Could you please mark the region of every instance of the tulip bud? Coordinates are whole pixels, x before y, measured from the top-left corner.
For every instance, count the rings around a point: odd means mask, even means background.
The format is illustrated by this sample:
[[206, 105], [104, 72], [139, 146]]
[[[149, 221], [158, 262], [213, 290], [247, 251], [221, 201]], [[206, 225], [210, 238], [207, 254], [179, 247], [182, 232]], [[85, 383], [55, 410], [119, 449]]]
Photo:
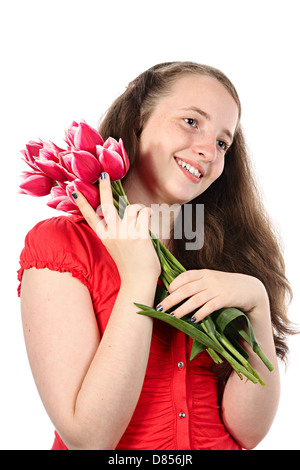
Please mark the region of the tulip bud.
[[23, 175], [24, 180], [20, 185], [20, 189], [27, 194], [32, 196], [39, 197], [45, 196], [49, 194], [55, 182], [54, 180], [43, 174], [24, 172]]
[[93, 128], [84, 122], [81, 122], [78, 126], [75, 132], [74, 137], [74, 146], [76, 150], [84, 150], [93, 154], [96, 155], [96, 145], [103, 145], [103, 140], [100, 134]]
[[70, 149], [72, 147], [74, 147], [74, 137], [78, 124], [76, 121], [73, 121], [70, 127], [66, 130], [65, 131], [65, 142], [69, 145]]
[[63, 168], [58, 164], [50, 160], [43, 159], [43, 160], [36, 161], [36, 167], [49, 177], [57, 181], [63, 182], [66, 181], [71, 181], [75, 179], [76, 177]]
[[102, 146], [98, 145], [96, 150], [103, 171], [107, 172], [110, 175], [111, 181], [115, 181], [120, 180], [125, 176], [128, 171], [130, 163], [129, 164], [129, 159], [125, 150], [122, 139], [119, 139], [119, 143], [111, 137], [109, 137]]
[[67, 193], [69, 197], [73, 200], [72, 195], [73, 192], [77, 190], [83, 194], [83, 195], [94, 209], [98, 207], [100, 203], [100, 199], [99, 188], [91, 184], [84, 182], [79, 179], [76, 179], [71, 183], [67, 185], [66, 190]]
[[83, 151], [77, 151], [73, 150], [72, 155], [71, 164], [72, 172], [81, 180], [91, 184], [95, 183], [99, 179], [101, 171], [101, 167], [99, 162], [97, 158], [89, 152]]

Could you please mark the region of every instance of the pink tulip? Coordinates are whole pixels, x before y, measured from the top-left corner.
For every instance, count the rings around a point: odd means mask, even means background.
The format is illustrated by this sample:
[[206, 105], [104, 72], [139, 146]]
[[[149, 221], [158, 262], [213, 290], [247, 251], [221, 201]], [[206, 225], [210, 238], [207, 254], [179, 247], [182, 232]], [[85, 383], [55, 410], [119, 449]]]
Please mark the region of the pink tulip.
[[78, 127], [78, 123], [75, 121], [73, 121], [70, 127], [66, 130], [65, 131], [65, 140], [67, 144], [68, 144], [70, 148], [73, 147], [74, 147], [74, 138], [75, 132]]
[[73, 192], [77, 190], [82, 193], [85, 198], [87, 199], [91, 206], [95, 209], [99, 206], [100, 202], [100, 199], [99, 188], [91, 184], [84, 182], [79, 179], [76, 179], [71, 183], [67, 185], [66, 190], [67, 193], [71, 200], [73, 200], [72, 195]]
[[79, 209], [75, 206], [73, 205], [69, 198], [66, 198], [65, 200], [61, 202], [56, 206], [56, 210], [60, 210], [61, 211], [70, 213], [76, 215], [81, 215], [81, 213]]
[[72, 160], [72, 154], [69, 149], [68, 151], [61, 152], [59, 155], [59, 164], [64, 168], [70, 173], [72, 173], [72, 168], [71, 164]]
[[118, 142], [110, 137], [104, 142], [100, 134], [84, 121], [78, 123], [74, 120], [69, 129], [65, 131], [65, 140], [67, 144], [67, 151], [52, 142], [45, 142], [40, 139], [38, 142], [30, 141], [26, 144], [26, 149], [21, 151], [25, 161], [33, 171], [23, 173], [23, 181], [20, 187], [20, 193], [36, 196], [43, 196], [51, 193], [51, 199], [47, 203], [49, 207], [75, 214], [81, 214], [72, 196], [73, 191], [78, 191], [82, 193], [94, 209], [99, 212], [100, 196], [97, 182], [102, 171], [108, 172], [112, 181], [121, 180], [129, 170], [129, 161], [121, 138]]
[[40, 139], [40, 142], [30, 141], [26, 144], [26, 149], [21, 151], [24, 157], [23, 159], [31, 168], [35, 170], [36, 169], [35, 165], [35, 161], [37, 157], [38, 159], [40, 149], [44, 148], [43, 147], [43, 143]]
[[35, 163], [36, 167], [42, 172], [50, 178], [54, 179], [54, 180], [62, 182], [67, 181], [71, 181], [75, 179], [76, 177], [70, 173], [60, 165], [54, 161], [43, 158], [44, 159], [36, 160]]
[[115, 181], [120, 180], [125, 176], [128, 171], [130, 164], [128, 156], [125, 150], [124, 145], [121, 138], [118, 142], [110, 136], [101, 147], [101, 145], [97, 145], [97, 153], [101, 166], [103, 172], [107, 172], [110, 176], [111, 181]]
[[66, 190], [62, 188], [59, 186], [53, 186], [51, 190], [51, 197], [50, 201], [48, 201], [47, 205], [50, 207], [56, 208], [59, 203], [63, 201], [68, 197], [66, 193]]
[[66, 131], [66, 141], [72, 149], [74, 148], [77, 150], [83, 150], [91, 153], [96, 156], [96, 145], [103, 145], [103, 140], [100, 134], [93, 128], [83, 121], [78, 124], [73, 120], [72, 126]]
[[95, 183], [99, 179], [101, 171], [101, 167], [99, 161], [95, 156], [88, 152], [82, 150], [78, 151], [73, 150], [72, 153], [71, 164], [72, 172], [81, 180], [91, 184]]
[[69, 198], [69, 197], [66, 192], [66, 189], [59, 186], [56, 186], [51, 189], [52, 200], [51, 198], [47, 203], [48, 206], [52, 208], [66, 212], [69, 212], [75, 214], [80, 214], [80, 212], [75, 203], [73, 199]]
[[52, 178], [50, 178], [44, 174], [36, 171], [37, 172], [23, 172], [23, 181], [20, 185], [21, 193], [24, 194], [24, 193], [32, 196], [39, 197], [45, 196], [49, 194], [55, 182]]
[[59, 147], [53, 143], [51, 142], [44, 142], [43, 144], [43, 148], [41, 148], [39, 152], [39, 156], [38, 160], [42, 159], [46, 160], [50, 160], [56, 163], [59, 163], [60, 159], [60, 154], [66, 152], [65, 150]]

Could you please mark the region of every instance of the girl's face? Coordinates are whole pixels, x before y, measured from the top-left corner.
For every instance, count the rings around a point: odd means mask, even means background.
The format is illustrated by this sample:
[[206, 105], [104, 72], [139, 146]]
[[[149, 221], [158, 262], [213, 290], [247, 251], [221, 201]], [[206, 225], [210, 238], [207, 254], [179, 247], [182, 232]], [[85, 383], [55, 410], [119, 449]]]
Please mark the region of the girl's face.
[[145, 203], [145, 199], [152, 203], [183, 204], [190, 201], [205, 191], [222, 173], [224, 166], [225, 153], [231, 144], [238, 120], [239, 111], [236, 102], [223, 85], [215, 78], [199, 75], [189, 75], [179, 78], [171, 89], [169, 94], [161, 98], [147, 122], [140, 136], [139, 154], [135, 165], [130, 172], [135, 181], [134, 188], [142, 188], [143, 198], [139, 201]]

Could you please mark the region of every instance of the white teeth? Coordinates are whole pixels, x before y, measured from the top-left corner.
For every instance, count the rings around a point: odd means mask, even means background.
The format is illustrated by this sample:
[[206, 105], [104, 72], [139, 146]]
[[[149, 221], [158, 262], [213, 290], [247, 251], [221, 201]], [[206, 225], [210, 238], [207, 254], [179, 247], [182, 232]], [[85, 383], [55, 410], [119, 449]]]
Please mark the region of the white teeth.
[[201, 177], [201, 173], [199, 171], [189, 164], [185, 162], [180, 160], [176, 160], [179, 165], [190, 172], [190, 173], [199, 178]]

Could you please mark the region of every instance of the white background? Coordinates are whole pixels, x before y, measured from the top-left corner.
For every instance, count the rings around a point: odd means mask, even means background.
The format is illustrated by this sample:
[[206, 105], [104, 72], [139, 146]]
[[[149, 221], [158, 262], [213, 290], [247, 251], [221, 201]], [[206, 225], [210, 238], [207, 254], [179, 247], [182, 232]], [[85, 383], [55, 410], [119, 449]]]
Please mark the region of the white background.
[[[83, 119], [94, 126], [112, 101], [136, 75], [156, 63], [173, 60], [190, 60], [215, 66], [225, 72], [237, 87], [243, 106], [242, 122], [267, 206], [281, 233], [285, 249], [287, 273], [294, 291], [294, 299], [290, 309], [290, 318], [299, 324], [299, 279], [298, 218], [300, 157], [299, 118], [300, 96], [298, 0], [245, 0], [191, 0], [187, 2], [172, 0], [131, 1], [71, 0], [12, 0], [1, 3], [0, 20], [1, 74], [0, 98], [1, 120], [0, 126], [1, 178], [1, 276], [0, 357], [1, 365], [0, 410], [0, 448], [5, 449], [50, 449], [53, 439], [53, 427], [44, 410], [35, 388], [27, 360], [22, 333], [16, 275], [19, 256], [27, 231], [40, 220], [60, 214], [46, 206], [47, 198], [34, 198], [17, 194], [20, 172], [26, 169], [19, 152], [28, 140], [42, 138], [62, 145], [65, 129], [75, 120]], [[300, 449], [299, 420], [299, 335], [289, 339], [291, 353], [288, 369], [282, 368], [282, 395], [279, 409], [271, 431], [257, 449]]]

